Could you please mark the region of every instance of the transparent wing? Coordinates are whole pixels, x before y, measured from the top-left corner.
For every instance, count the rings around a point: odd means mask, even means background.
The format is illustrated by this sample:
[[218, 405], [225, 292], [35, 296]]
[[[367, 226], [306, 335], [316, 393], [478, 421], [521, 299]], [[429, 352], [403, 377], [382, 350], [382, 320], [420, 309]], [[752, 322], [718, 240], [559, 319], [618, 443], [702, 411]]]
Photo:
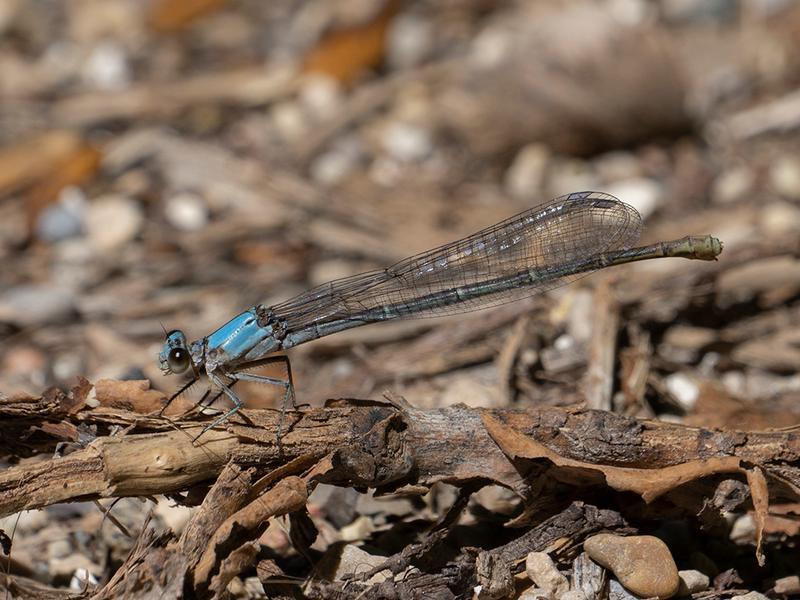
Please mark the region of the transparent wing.
[[579, 265], [593, 255], [631, 247], [638, 241], [642, 225], [640, 216], [634, 208], [605, 193], [580, 192], [563, 196], [517, 215], [465, 238], [402, 260], [390, 267], [325, 283], [272, 308], [276, 315], [286, 320], [289, 329], [353, 317], [360, 314], [384, 314], [386, 318], [419, 318], [461, 313], [510, 302], [563, 285], [586, 274], [585, 272], [554, 277], [541, 277], [544, 281], [535, 285], [499, 289], [494, 285], [491, 292], [456, 303], [431, 300], [440, 292], [500, 279], [526, 271], [543, 274], [569, 272], [569, 265]]

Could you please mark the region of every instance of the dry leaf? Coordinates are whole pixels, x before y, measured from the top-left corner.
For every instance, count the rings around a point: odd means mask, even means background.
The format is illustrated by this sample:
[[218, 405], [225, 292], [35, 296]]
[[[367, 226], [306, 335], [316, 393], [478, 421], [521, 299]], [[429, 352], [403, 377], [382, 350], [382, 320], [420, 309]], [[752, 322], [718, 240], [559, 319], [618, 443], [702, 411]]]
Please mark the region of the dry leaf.
[[660, 468], [644, 469], [593, 464], [563, 457], [536, 441], [507, 426], [487, 413], [483, 413], [482, 420], [489, 434], [507, 456], [512, 458], [547, 459], [557, 467], [568, 469], [578, 473], [577, 477], [587, 480], [593, 477], [602, 477], [609, 486], [618, 491], [631, 491], [637, 493], [648, 503], [679, 485], [717, 473], [740, 472], [740, 459], [736, 457], [722, 457], [690, 461], [682, 464]]
[[36, 136], [13, 146], [0, 150], [0, 196], [8, 194], [20, 189], [32, 183], [51, 172], [55, 166], [74, 153], [81, 144], [80, 138], [74, 132], [57, 130]]
[[759, 565], [763, 567], [765, 563], [765, 556], [762, 548], [763, 534], [767, 515], [769, 508], [769, 495], [765, 476], [763, 471], [760, 467], [756, 466], [751, 469], [746, 470], [747, 481], [750, 488], [751, 498], [753, 504], [756, 529], [756, 557]]
[[146, 380], [134, 380], [120, 381], [103, 379], [96, 382], [95, 387], [95, 394], [98, 401], [101, 405], [116, 408], [121, 408], [141, 413], [150, 413], [160, 410], [166, 402], [166, 397], [164, 393], [157, 390], [150, 389], [150, 382]]
[[353, 83], [362, 72], [380, 65], [384, 57], [386, 34], [392, 19], [398, 11], [401, 3], [397, 0], [389, 0], [375, 19], [363, 25], [334, 31], [325, 36], [307, 56], [303, 68], [304, 73], [322, 73], [330, 76], [346, 86]]
[[163, 33], [171, 33], [181, 30], [196, 20], [221, 8], [226, 4], [228, 0], [160, 0], [153, 5], [148, 16], [148, 22], [153, 30]]

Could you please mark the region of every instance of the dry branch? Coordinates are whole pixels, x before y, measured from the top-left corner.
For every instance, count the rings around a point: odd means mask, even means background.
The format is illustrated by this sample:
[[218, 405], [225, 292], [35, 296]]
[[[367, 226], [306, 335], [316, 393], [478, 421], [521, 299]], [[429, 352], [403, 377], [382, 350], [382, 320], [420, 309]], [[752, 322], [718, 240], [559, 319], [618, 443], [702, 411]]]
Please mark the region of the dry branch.
[[[596, 527], [562, 513], [569, 503], [599, 495], [602, 491], [626, 495], [625, 514], [594, 521], [622, 524], [624, 518], [644, 515], [699, 514], [734, 480], [747, 483], [755, 510], [765, 516], [770, 501], [800, 497], [800, 440], [796, 429], [749, 433], [703, 429], [624, 417], [601, 411], [548, 408], [524, 410], [470, 408], [462, 405], [434, 410], [417, 410], [400, 401], [337, 400], [322, 408], [287, 413], [290, 425], [279, 448], [274, 435], [280, 414], [270, 410], [248, 410], [221, 429], [207, 432], [196, 443], [192, 440], [203, 425], [189, 421], [174, 424], [128, 411], [103, 407], [89, 409], [73, 398], [85, 392], [85, 385], [68, 396], [52, 393], [40, 398], [16, 398], [1, 404], [4, 451], [26, 447], [49, 453], [57, 443], [78, 441], [79, 432], [96, 431], [96, 438], [65, 456], [37, 462], [24, 461], [0, 474], [0, 515], [85, 499], [191, 492], [216, 481], [179, 541], [157, 543], [163, 561], [202, 596], [221, 591], [232, 577], [257, 561], [252, 541], [259, 537], [271, 517], [288, 514], [301, 524], [308, 493], [320, 482], [386, 492], [422, 493], [441, 480], [470, 490], [490, 482], [512, 489], [523, 499], [525, 510], [515, 524], [540, 523], [548, 516], [584, 523], [575, 532], [580, 538]], [[541, 542], [541, 534], [528, 533], [505, 549], [477, 558], [477, 574], [487, 587], [507, 588], [510, 568]], [[316, 581], [311, 588], [324, 595], [327, 584]], [[438, 583], [418, 580], [422, 587]]]

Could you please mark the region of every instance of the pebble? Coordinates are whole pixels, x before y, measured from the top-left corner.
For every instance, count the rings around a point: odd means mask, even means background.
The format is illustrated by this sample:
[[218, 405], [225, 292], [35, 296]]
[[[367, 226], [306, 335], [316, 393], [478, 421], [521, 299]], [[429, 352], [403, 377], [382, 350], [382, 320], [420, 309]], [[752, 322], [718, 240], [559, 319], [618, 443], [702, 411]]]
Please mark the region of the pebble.
[[786, 202], [772, 202], [765, 207], [761, 213], [759, 219], [759, 224], [763, 232], [767, 236], [776, 236], [790, 234], [795, 234], [800, 228], [800, 209], [793, 205]]
[[338, 82], [332, 77], [320, 74], [310, 74], [303, 78], [299, 96], [300, 103], [314, 119], [325, 120], [337, 114], [342, 101], [342, 89]]
[[333, 186], [344, 180], [353, 170], [358, 163], [361, 153], [357, 143], [343, 143], [342, 139], [335, 147], [321, 154], [310, 164], [310, 175], [315, 181], [326, 186]]
[[611, 534], [599, 534], [585, 540], [584, 549], [591, 559], [612, 571], [621, 584], [630, 592], [644, 598], [657, 597], [663, 600], [672, 596], [678, 591], [680, 581], [677, 568], [667, 545], [661, 539], [651, 536], [634, 536], [624, 537]]
[[431, 53], [435, 36], [435, 32], [431, 21], [419, 15], [402, 13], [393, 19], [388, 34], [386, 63], [393, 69], [401, 69], [413, 67], [421, 64]]
[[756, 532], [756, 526], [755, 521], [752, 515], [746, 514], [737, 518], [731, 527], [729, 537], [734, 543], [745, 544], [753, 542], [755, 540]]
[[526, 574], [537, 587], [546, 591], [554, 598], [559, 598], [569, 591], [569, 583], [566, 577], [559, 571], [549, 555], [544, 552], [532, 552], [527, 555], [525, 565]]
[[800, 594], [800, 576], [796, 575], [783, 577], [775, 581], [774, 587], [774, 591], [776, 594], [787, 595], [795, 595]]
[[91, 202], [86, 217], [86, 226], [90, 244], [98, 251], [112, 251], [120, 248], [134, 239], [138, 234], [144, 222], [144, 217], [138, 203], [124, 196], [110, 195], [98, 198]]
[[208, 222], [209, 216], [208, 208], [200, 197], [191, 193], [181, 193], [170, 197], [166, 202], [165, 207], [165, 217], [170, 224], [177, 229], [185, 231], [197, 231], [205, 227]]
[[768, 600], [768, 597], [756, 591], [752, 591], [748, 593], [743, 595], [732, 596], [730, 600]]
[[598, 189], [600, 187], [598, 179], [587, 161], [576, 159], [554, 161], [550, 167], [548, 174], [548, 195], [554, 198], [561, 195], [579, 191]]
[[519, 510], [521, 501], [519, 495], [508, 488], [496, 485], [488, 485], [483, 487], [477, 492], [473, 494], [470, 500], [478, 504], [491, 513], [510, 516]]
[[[367, 571], [385, 562], [386, 557], [382, 556], [372, 555], [352, 544], [337, 544], [330, 547], [325, 553], [315, 568], [317, 576], [329, 581], [335, 581], [340, 580], [346, 575], [350, 576]], [[373, 583], [381, 583], [392, 576], [390, 571], [384, 569], [372, 577], [368, 582]]]
[[771, 186], [775, 192], [789, 199], [800, 199], [800, 159], [793, 157], [785, 157], [777, 160], [770, 170], [769, 177]]
[[683, 373], [677, 372], [666, 377], [664, 381], [668, 391], [672, 394], [683, 409], [690, 412], [694, 407], [699, 396], [699, 387], [694, 379]]
[[400, 162], [417, 162], [426, 158], [433, 152], [433, 144], [429, 131], [423, 128], [412, 124], [398, 122], [392, 122], [386, 127], [382, 137], [382, 144], [384, 148], [391, 157]]
[[64, 322], [75, 313], [75, 298], [70, 291], [62, 287], [45, 284], [28, 284], [15, 287], [0, 295], [0, 321], [10, 322], [24, 327]]
[[548, 148], [542, 144], [529, 144], [521, 149], [517, 154], [505, 175], [505, 188], [510, 195], [521, 199], [530, 199], [539, 194], [542, 187], [550, 155]]
[[58, 539], [48, 543], [47, 548], [47, 555], [49, 560], [54, 560], [61, 559], [71, 554], [73, 550], [70, 542], [66, 539]]
[[696, 570], [682, 570], [678, 573], [681, 580], [679, 594], [681, 596], [689, 595], [707, 590], [710, 584], [710, 580], [708, 576], [701, 572]]
[[640, 600], [638, 597], [633, 595], [621, 585], [618, 581], [611, 579], [608, 586], [608, 596], [609, 600]]
[[70, 186], [60, 192], [58, 201], [47, 207], [39, 216], [36, 223], [36, 233], [42, 241], [52, 243], [79, 236], [83, 231], [87, 205], [85, 196], [79, 188]]
[[552, 600], [552, 596], [546, 590], [539, 588], [532, 587], [524, 591], [518, 598], [518, 600]]
[[103, 90], [119, 90], [124, 88], [130, 83], [131, 75], [125, 53], [119, 45], [113, 42], [107, 41], [97, 45], [89, 55], [83, 67], [83, 78], [89, 84]]
[[607, 192], [635, 208], [641, 215], [643, 219], [647, 219], [653, 212], [659, 208], [663, 200], [663, 192], [662, 187], [656, 180], [645, 178], [637, 178], [617, 182], [607, 187]]
[[269, 112], [269, 116], [273, 126], [284, 140], [292, 142], [299, 139], [307, 133], [306, 115], [304, 113], [295, 101], [285, 101], [276, 103]]
[[[594, 166], [599, 176], [605, 181], [609, 183], [617, 181], [635, 179], [641, 177], [641, 166], [639, 161], [636, 156], [628, 152], [618, 151], [612, 151], [604, 154], [598, 157], [594, 160]], [[633, 0], [637, 2], [640, 0]]]
[[180, 535], [188, 521], [194, 512], [193, 508], [175, 505], [170, 501], [163, 498], [159, 500], [154, 512], [173, 532], [176, 535]]
[[745, 166], [738, 166], [722, 172], [713, 182], [711, 188], [711, 195], [713, 203], [722, 204], [728, 204], [736, 201], [743, 197], [752, 190], [755, 183], [755, 176], [752, 170]]
[[586, 595], [580, 590], [570, 590], [560, 596], [559, 600], [587, 600]]

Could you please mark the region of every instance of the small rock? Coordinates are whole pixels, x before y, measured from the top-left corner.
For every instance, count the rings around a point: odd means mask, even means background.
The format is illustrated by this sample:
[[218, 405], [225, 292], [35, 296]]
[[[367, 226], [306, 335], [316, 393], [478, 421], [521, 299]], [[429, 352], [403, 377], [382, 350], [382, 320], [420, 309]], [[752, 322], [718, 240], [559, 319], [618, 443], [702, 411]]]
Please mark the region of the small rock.
[[65, 288], [46, 284], [29, 284], [12, 288], [0, 296], [0, 321], [8, 322], [25, 327], [63, 322], [74, 314], [75, 306], [75, 299], [72, 293]]
[[770, 170], [770, 183], [775, 192], [789, 199], [800, 199], [800, 159], [793, 157], [785, 157], [776, 161]]
[[667, 376], [664, 380], [667, 389], [675, 398], [684, 410], [691, 411], [694, 407], [699, 396], [699, 387], [695, 381], [686, 374], [678, 372]]
[[710, 584], [710, 580], [708, 576], [696, 570], [683, 570], [678, 572], [681, 582], [678, 594], [682, 596], [690, 595], [695, 593], [704, 591], [708, 589]]
[[748, 593], [743, 595], [732, 596], [730, 600], [768, 600], [768, 597], [756, 591], [752, 591]]
[[774, 586], [774, 593], [782, 595], [795, 595], [800, 594], [800, 576], [795, 575], [784, 577], [776, 580]]
[[323, 74], [310, 74], [303, 78], [299, 97], [301, 104], [309, 114], [317, 119], [324, 120], [329, 118], [333, 115], [337, 114], [342, 100], [342, 90], [336, 79]]
[[711, 192], [712, 201], [718, 204], [728, 204], [740, 199], [753, 189], [755, 182], [755, 176], [752, 170], [745, 166], [738, 166], [723, 172], [713, 181]]
[[295, 101], [277, 102], [269, 112], [269, 117], [274, 127], [283, 139], [289, 141], [295, 141], [307, 133], [306, 116], [303, 111]]
[[538, 588], [533, 587], [526, 590], [518, 597], [518, 600], [552, 600], [552, 596], [544, 589]]
[[638, 597], [633, 595], [627, 590], [615, 579], [610, 579], [608, 587], [608, 596], [609, 600], [640, 600]]
[[74, 572], [70, 580], [69, 586], [72, 591], [83, 592], [87, 591], [87, 587], [96, 586], [99, 582], [99, 580], [91, 571], [84, 567], [78, 567]]
[[402, 13], [393, 19], [388, 33], [387, 63], [391, 68], [398, 69], [413, 67], [422, 63], [431, 53], [435, 36], [435, 31], [429, 19], [424, 18], [419, 15]]
[[155, 514], [160, 517], [167, 526], [173, 531], [175, 535], [180, 535], [188, 521], [194, 512], [193, 508], [175, 505], [171, 501], [161, 498], [155, 509]]
[[106, 196], [91, 201], [86, 217], [86, 224], [89, 241], [94, 248], [99, 251], [112, 251], [118, 249], [133, 240], [138, 234], [144, 222], [144, 217], [138, 203], [124, 196]]
[[86, 82], [103, 90], [119, 90], [127, 86], [131, 78], [130, 70], [128, 66], [126, 54], [120, 46], [114, 42], [106, 41], [95, 47], [88, 57], [83, 69], [83, 77]]
[[647, 219], [660, 205], [663, 199], [663, 193], [662, 186], [654, 180], [645, 178], [637, 178], [614, 183], [607, 188], [608, 193], [633, 206], [641, 215], [643, 219]]
[[[314, 569], [315, 576], [330, 581], [340, 581], [345, 575], [350, 576], [362, 573], [382, 564], [386, 561], [387, 557], [372, 555], [352, 544], [344, 544], [338, 543], [329, 547]], [[390, 570], [382, 570], [369, 580], [372, 583], [381, 583], [392, 576]]]
[[690, 326], [686, 325], [676, 325], [667, 330], [664, 339], [665, 343], [676, 347], [694, 350], [698, 350], [717, 340], [717, 333], [714, 329]]
[[382, 141], [383, 147], [394, 159], [400, 162], [417, 162], [426, 158], [433, 152], [433, 144], [429, 132], [424, 128], [406, 123], [394, 122], [385, 129]]
[[543, 185], [546, 169], [550, 156], [548, 148], [541, 144], [529, 144], [520, 150], [505, 175], [505, 186], [508, 193], [515, 197], [523, 199], [530, 199], [539, 194]]
[[60, 194], [57, 202], [47, 207], [38, 217], [36, 227], [38, 237], [45, 242], [57, 242], [78, 236], [83, 232], [87, 205], [83, 192], [78, 188], [70, 186], [64, 189]]
[[636, 536], [624, 537], [611, 534], [598, 534], [585, 541], [584, 548], [591, 559], [611, 570], [623, 586], [632, 593], [641, 597], [657, 597], [663, 600], [672, 596], [678, 591], [680, 581], [677, 568], [667, 545], [661, 539], [651, 536]]
[[494, 485], [487, 485], [482, 488], [472, 496], [470, 500], [478, 504], [491, 513], [510, 516], [518, 510], [520, 505], [520, 497], [514, 492], [505, 487]]
[[745, 544], [754, 542], [756, 533], [756, 525], [753, 516], [748, 513], [737, 518], [731, 527], [729, 538], [736, 543]]
[[185, 231], [196, 231], [202, 229], [208, 222], [208, 208], [200, 197], [194, 194], [188, 193], [182, 193], [170, 197], [166, 202], [164, 210], [166, 219], [171, 225], [177, 229]]
[[544, 552], [530, 552], [526, 559], [526, 573], [531, 580], [537, 587], [547, 591], [553, 598], [559, 598], [569, 591], [569, 584], [567, 578], [559, 571], [549, 555]]
[[554, 197], [578, 191], [594, 190], [600, 187], [598, 179], [587, 161], [577, 159], [553, 161], [548, 172], [547, 180], [548, 195]]
[[772, 202], [765, 207], [761, 213], [759, 218], [761, 229], [766, 236], [776, 236], [794, 233], [800, 229], [800, 209], [793, 205], [785, 202]]
[[587, 600], [586, 595], [580, 590], [571, 590], [560, 596], [559, 600]]
[[74, 551], [69, 541], [65, 539], [58, 539], [48, 543], [47, 548], [47, 552], [48, 560], [52, 560], [61, 559], [69, 555]]
[[362, 153], [360, 143], [356, 138], [348, 137], [339, 140], [331, 149], [317, 157], [311, 164], [310, 173], [313, 179], [324, 185], [331, 186], [337, 184], [346, 178], [353, 170], [361, 159]]
[[[637, 157], [629, 152], [617, 151], [613, 151], [604, 154], [598, 157], [594, 160], [594, 166], [600, 177], [605, 181], [609, 183], [624, 180], [633, 180], [641, 176], [641, 166]], [[639, 3], [641, 0], [634, 0], [634, 3]]]

